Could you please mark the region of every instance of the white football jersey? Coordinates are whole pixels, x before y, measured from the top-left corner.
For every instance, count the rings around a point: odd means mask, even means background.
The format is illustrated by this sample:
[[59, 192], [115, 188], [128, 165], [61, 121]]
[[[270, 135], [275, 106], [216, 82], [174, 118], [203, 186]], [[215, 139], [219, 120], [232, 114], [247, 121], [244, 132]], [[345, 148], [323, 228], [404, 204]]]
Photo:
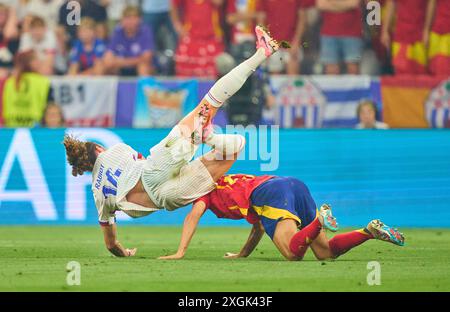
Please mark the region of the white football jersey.
[[152, 208], [145, 207], [131, 203], [126, 200], [126, 195], [138, 182], [141, 177], [146, 160], [139, 159], [139, 153], [126, 144], [121, 143], [115, 145], [99, 155], [94, 166], [92, 174], [92, 190], [99, 217], [99, 223], [106, 224], [115, 224], [115, 212], [119, 210], [134, 218], [144, 216], [160, 209]]

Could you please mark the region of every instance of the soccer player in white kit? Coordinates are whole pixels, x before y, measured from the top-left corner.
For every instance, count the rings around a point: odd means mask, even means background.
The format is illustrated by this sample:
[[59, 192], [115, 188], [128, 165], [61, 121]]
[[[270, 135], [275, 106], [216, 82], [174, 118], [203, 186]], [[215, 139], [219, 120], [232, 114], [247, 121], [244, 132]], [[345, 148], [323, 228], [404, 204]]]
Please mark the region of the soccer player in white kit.
[[[257, 52], [217, 81], [197, 107], [174, 127], [166, 138], [150, 150], [150, 155], [145, 159], [128, 145], [120, 143], [107, 149], [93, 142], [82, 142], [70, 136], [66, 136], [63, 143], [66, 149], [67, 159], [72, 168], [73, 176], [82, 175], [85, 171], [92, 172], [92, 189], [106, 246], [111, 253], [119, 257], [134, 256], [137, 249], [126, 249], [118, 242], [115, 221], [115, 211], [122, 211], [133, 218], [145, 216], [161, 209], [172, 210], [185, 206], [215, 189], [215, 182], [229, 170], [240, 152], [245, 147], [245, 138], [239, 135], [214, 134], [211, 121], [222, 104], [238, 91], [258, 66], [279, 49], [279, 45], [262, 26], [257, 26], [255, 30], [257, 38]], [[212, 151], [195, 160], [191, 161], [198, 146], [203, 143], [213, 147]]]

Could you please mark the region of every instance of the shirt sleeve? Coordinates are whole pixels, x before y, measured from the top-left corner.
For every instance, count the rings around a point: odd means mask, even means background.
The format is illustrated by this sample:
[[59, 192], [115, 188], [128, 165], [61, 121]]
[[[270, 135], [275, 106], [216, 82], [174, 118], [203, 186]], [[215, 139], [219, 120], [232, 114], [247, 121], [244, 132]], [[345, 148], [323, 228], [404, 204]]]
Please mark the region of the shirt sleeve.
[[154, 43], [153, 32], [148, 26], [144, 25], [143, 28], [143, 34], [141, 39], [142, 41], [142, 47], [143, 53], [151, 51], [155, 50], [154, 49], [155, 44]]
[[99, 195], [94, 192], [94, 198], [96, 207], [98, 211], [98, 216], [99, 216], [98, 220], [100, 225], [103, 226], [107, 226], [112, 225], [116, 223], [115, 213], [108, 210], [108, 208], [106, 204], [105, 206], [105, 201]]
[[19, 47], [19, 51], [25, 51], [30, 50], [34, 47], [32, 47], [32, 43], [30, 37], [31, 36], [27, 33], [26, 33], [21, 36]]
[[78, 43], [75, 43], [70, 52], [70, 56], [69, 56], [71, 65], [72, 64], [77, 64], [79, 62], [80, 58], [80, 51]]
[[205, 204], [205, 209], [209, 209], [210, 205], [210, 201], [209, 194], [206, 195], [194, 201], [194, 205], [195, 204], [199, 202], [204, 202]]
[[45, 51], [46, 53], [55, 54], [57, 49], [57, 42], [55, 33], [53, 31], [49, 31], [46, 35], [45, 44]]
[[118, 31], [117, 27], [113, 33], [108, 46], [107, 49], [109, 51], [110, 51], [116, 55], [119, 55], [119, 50], [118, 52], [117, 47], [119, 43], [119, 40], [120, 42]]
[[98, 41], [98, 42], [95, 48], [95, 54], [96, 58], [102, 58], [105, 52], [106, 48], [105, 43], [102, 41]]

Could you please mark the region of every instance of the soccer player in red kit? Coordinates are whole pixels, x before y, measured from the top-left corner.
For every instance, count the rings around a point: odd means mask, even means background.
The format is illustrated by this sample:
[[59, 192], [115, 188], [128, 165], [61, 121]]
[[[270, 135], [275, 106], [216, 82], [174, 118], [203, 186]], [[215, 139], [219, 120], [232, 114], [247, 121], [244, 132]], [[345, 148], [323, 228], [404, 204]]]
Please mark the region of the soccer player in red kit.
[[[396, 74], [427, 74], [427, 47], [432, 18], [431, 10], [432, 0], [387, 0], [386, 5], [386, 21], [383, 25], [381, 40], [383, 44], [386, 48], [391, 50], [394, 69]], [[395, 28], [392, 41], [390, 29], [394, 22], [395, 18]]]
[[192, 210], [185, 219], [180, 243], [177, 253], [159, 258], [165, 260], [179, 259], [183, 258], [200, 219], [206, 209], [210, 209], [217, 217], [231, 219], [246, 219], [253, 227], [246, 243], [238, 254], [226, 253], [225, 258], [236, 258], [249, 256], [262, 238], [264, 231], [268, 234], [282, 255], [289, 260], [302, 260], [309, 246], [319, 260], [336, 258], [351, 249], [370, 239], [377, 239], [393, 243], [401, 246], [405, 243], [403, 235], [395, 229], [389, 227], [378, 220], [371, 221], [366, 228], [359, 230], [337, 235], [329, 240], [322, 229], [337, 231], [338, 227], [336, 220], [332, 215], [330, 206], [325, 204], [318, 209], [306, 185], [302, 182], [292, 177], [261, 176], [238, 174], [224, 176], [217, 182], [216, 189], [210, 193], [198, 199], [194, 204]]

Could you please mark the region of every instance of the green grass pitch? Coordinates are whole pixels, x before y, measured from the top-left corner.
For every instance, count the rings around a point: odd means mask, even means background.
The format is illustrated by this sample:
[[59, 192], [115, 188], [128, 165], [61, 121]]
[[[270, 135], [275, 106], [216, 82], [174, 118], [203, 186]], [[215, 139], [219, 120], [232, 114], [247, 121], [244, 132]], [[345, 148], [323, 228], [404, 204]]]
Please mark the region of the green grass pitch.
[[[113, 258], [103, 246], [101, 230], [97, 227], [0, 227], [0, 291], [246, 291], [450, 291], [449, 261], [450, 257], [450, 230], [402, 229], [406, 236], [407, 246], [401, 247], [373, 240], [351, 251], [335, 261], [316, 261], [310, 251], [302, 262], [284, 261], [266, 235], [255, 252], [249, 258], [233, 260], [222, 259], [224, 252], [237, 252], [248, 237], [249, 228], [241, 227], [199, 228], [185, 259], [178, 261], [160, 261], [155, 257], [176, 251], [180, 234], [180, 227], [166, 227], [124, 226], [118, 229], [120, 241], [127, 247], [138, 247], [138, 255], [134, 258]], [[81, 286], [68, 286], [66, 282], [66, 264], [73, 259], [81, 264]], [[367, 265], [368, 261], [378, 261], [381, 265], [381, 286], [368, 286], [366, 281], [368, 272]]]

